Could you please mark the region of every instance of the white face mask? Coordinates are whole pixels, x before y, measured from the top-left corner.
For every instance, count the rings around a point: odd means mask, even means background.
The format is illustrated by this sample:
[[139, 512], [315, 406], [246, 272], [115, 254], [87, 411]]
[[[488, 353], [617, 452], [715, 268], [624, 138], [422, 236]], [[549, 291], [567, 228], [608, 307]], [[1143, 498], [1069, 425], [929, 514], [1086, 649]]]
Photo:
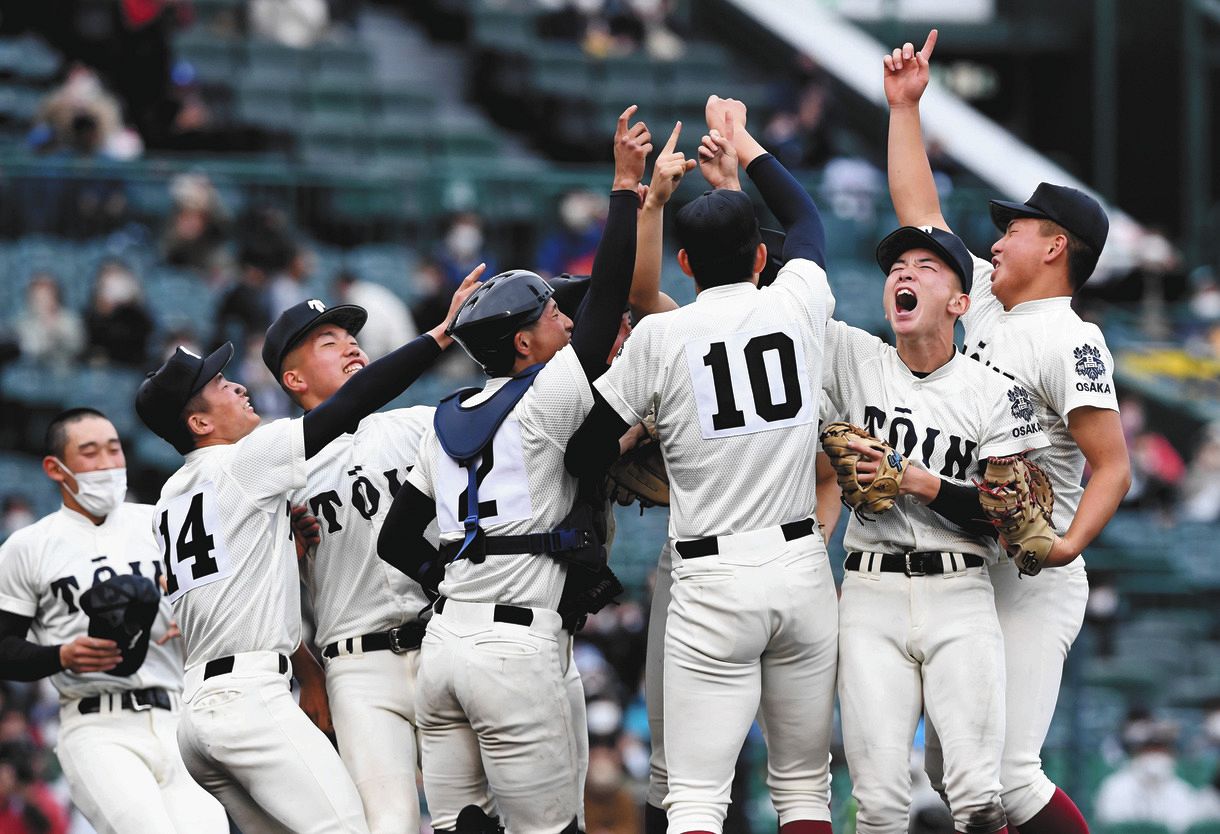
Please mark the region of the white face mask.
[[467, 223], [463, 223], [453, 226], [446, 238], [446, 243], [451, 252], [457, 257], [465, 259], [475, 257], [478, 253], [482, 245], [482, 233], [477, 226]]
[[1151, 781], [1166, 781], [1172, 779], [1175, 774], [1175, 760], [1171, 754], [1160, 751], [1149, 751], [1137, 755], [1131, 762], [1131, 769]]
[[122, 467], [74, 474], [63, 462], [56, 459], [58, 464], [65, 473], [72, 475], [77, 484], [77, 491], [72, 491], [65, 481], [65, 487], [84, 511], [97, 518], [105, 518], [124, 502], [127, 490], [127, 482], [126, 469]]

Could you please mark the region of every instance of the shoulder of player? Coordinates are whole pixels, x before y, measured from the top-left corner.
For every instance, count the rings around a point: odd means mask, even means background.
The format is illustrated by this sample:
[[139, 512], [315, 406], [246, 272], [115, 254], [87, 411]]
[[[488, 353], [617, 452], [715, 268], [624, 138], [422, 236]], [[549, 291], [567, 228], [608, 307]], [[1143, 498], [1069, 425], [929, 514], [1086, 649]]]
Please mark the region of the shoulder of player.
[[151, 504], [132, 502], [123, 502], [115, 512], [125, 524], [148, 525], [154, 517], [156, 508]]

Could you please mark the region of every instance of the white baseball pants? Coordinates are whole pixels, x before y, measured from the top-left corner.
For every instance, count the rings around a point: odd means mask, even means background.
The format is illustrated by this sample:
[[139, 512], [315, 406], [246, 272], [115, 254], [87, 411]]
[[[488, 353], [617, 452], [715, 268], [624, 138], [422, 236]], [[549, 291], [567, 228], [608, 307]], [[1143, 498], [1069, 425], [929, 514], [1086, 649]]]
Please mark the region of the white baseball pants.
[[866, 560], [859, 571], [845, 571], [840, 602], [838, 687], [844, 746], [858, 809], [857, 830], [863, 834], [901, 834], [908, 830], [911, 799], [910, 750], [921, 712], [940, 729], [945, 761], [945, 791], [958, 831], [992, 831], [1002, 827], [1004, 818], [1000, 803], [1000, 763], [1004, 740], [1004, 669], [1003, 644], [986, 567], [979, 567], [946, 574], [910, 577], [900, 573], [880, 573], [879, 558], [870, 572]]
[[566, 662], [564, 681], [572, 717], [577, 759], [577, 812], [578, 826], [581, 831], [585, 830], [584, 796], [589, 765], [589, 738], [587, 722], [587, 710], [582, 679], [573, 658], [573, 638], [565, 631], [560, 633], [561, 647], [565, 641], [568, 658]]
[[73, 801], [99, 834], [226, 834], [229, 830], [223, 807], [192, 779], [180, 755], [176, 734], [179, 721], [179, 712], [155, 709], [137, 711], [114, 709], [102, 695], [102, 711], [82, 716], [76, 700], [63, 702], [56, 752], [67, 779]]
[[234, 671], [205, 679], [203, 663], [186, 671], [183, 713], [177, 736], [187, 768], [200, 784], [221, 802], [244, 834], [291, 832], [295, 834], [333, 834], [337, 832], [369, 833], [358, 792], [331, 743], [303, 713], [292, 697], [288, 677], [279, 671], [280, 656], [273, 652], [251, 652], [234, 655]]
[[[1079, 561], [1062, 568], [1047, 569], [1033, 577], [1021, 578], [1011, 561], [1005, 560], [990, 570], [997, 612], [1004, 640], [1007, 682], [1005, 741], [1001, 770], [1002, 800], [1009, 821], [1019, 828], [1047, 805], [1056, 788], [1042, 770], [1041, 748], [1049, 731], [1061, 686], [1063, 666], [1070, 648], [1081, 628], [1088, 599], [1088, 581], [1084, 566]], [[928, 774], [935, 788], [943, 785], [939, 740], [929, 731], [928, 742]]]
[[662, 808], [669, 789], [664, 740], [664, 657], [665, 625], [671, 598], [672, 574], [672, 542], [667, 541], [659, 556], [648, 626], [645, 671], [645, 697], [651, 744], [649, 781], [646, 802], [657, 808]]
[[415, 691], [420, 653], [417, 649], [399, 654], [386, 650], [346, 653], [326, 660], [326, 687], [340, 756], [359, 792], [371, 834], [400, 834], [420, 831], [420, 811], [416, 780], [418, 749], [415, 725]]
[[416, 714], [420, 735], [425, 791], [435, 829], [454, 829], [459, 812], [469, 804], [481, 805], [489, 788], [502, 823], [510, 834], [560, 834], [578, 815], [580, 757], [566, 676], [570, 658], [567, 635], [555, 610], [533, 608], [531, 625], [494, 621], [494, 603], [467, 603], [446, 599], [442, 611], [433, 616], [423, 642], [416, 694]]
[[666, 626], [664, 673], [664, 732], [669, 788], [665, 802], [671, 834], [700, 830], [721, 833], [737, 757], [756, 714], [761, 714], [768, 751], [768, 786], [781, 825], [796, 820], [829, 820], [829, 750], [834, 703], [838, 626], [837, 599], [824, 545], [817, 533], [787, 543], [778, 527], [718, 538], [719, 554], [690, 559], [674, 556], [672, 595]]

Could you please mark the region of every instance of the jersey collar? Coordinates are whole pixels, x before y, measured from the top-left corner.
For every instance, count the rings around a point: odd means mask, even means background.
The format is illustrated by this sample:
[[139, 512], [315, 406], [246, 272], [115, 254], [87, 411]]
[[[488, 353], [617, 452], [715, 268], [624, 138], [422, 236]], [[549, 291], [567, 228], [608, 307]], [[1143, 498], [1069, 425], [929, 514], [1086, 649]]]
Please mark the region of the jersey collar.
[[1056, 310], [1071, 309], [1072, 296], [1055, 296], [1053, 297], [1031, 300], [1017, 305], [1004, 313], [1008, 315], [1040, 314]]
[[711, 287], [700, 291], [695, 300], [697, 302], [703, 300], [711, 300], [738, 295], [743, 293], [756, 291], [757, 287], [751, 281], [744, 281]]
[[59, 510], [59, 514], [69, 523], [79, 525], [90, 530], [97, 530], [109, 526], [120, 510], [118, 507], [104, 519], [100, 525], [94, 525], [92, 521], [87, 517], [79, 512], [61, 504]]
[[952, 372], [956, 362], [965, 358], [956, 348], [949, 360], [933, 371], [922, 377], [918, 376], [908, 368], [901, 358], [896, 349], [893, 349], [893, 355], [897, 363], [908, 376], [912, 379], [921, 382], [931, 382], [936, 381]]

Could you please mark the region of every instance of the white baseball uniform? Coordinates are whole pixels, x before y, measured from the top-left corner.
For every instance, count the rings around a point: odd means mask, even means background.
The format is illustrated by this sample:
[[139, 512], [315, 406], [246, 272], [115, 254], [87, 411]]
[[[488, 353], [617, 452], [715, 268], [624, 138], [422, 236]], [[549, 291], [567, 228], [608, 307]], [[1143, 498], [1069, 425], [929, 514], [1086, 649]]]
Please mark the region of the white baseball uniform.
[[[452, 829], [463, 806], [479, 803], [488, 786], [507, 830], [536, 834], [564, 831], [579, 814], [580, 735], [587, 732], [572, 709], [569, 639], [557, 612], [567, 568], [546, 555], [487, 555], [481, 564], [464, 557], [448, 565], [439, 590], [445, 598], [432, 618], [423, 642], [416, 705], [421, 742], [425, 791], [435, 828]], [[567, 345], [550, 360], [498, 430], [491, 443], [493, 465], [484, 472], [482, 455], [474, 465], [483, 477], [479, 483], [480, 525], [489, 537], [551, 531], [571, 512], [578, 483], [564, 468], [564, 449], [593, 406], [592, 392], [575, 350]], [[441, 543], [462, 541], [468, 473], [443, 451], [433, 429], [424, 438], [408, 482], [435, 501]], [[489, 379], [483, 391], [464, 403], [472, 407], [499, 390], [509, 377]]]
[[[1080, 503], [1085, 459], [1068, 430], [1071, 411], [1084, 405], [1117, 411], [1112, 359], [1099, 328], [1081, 320], [1071, 308], [1071, 297], [1056, 297], [1023, 303], [1006, 312], [990, 290], [992, 265], [976, 257], [970, 310], [964, 318], [966, 355], [1005, 378], [1016, 381], [1032, 393], [1037, 419], [1050, 441], [1050, 447], [1033, 457], [1045, 470], [1055, 490], [1054, 525], [1059, 534], [1065, 533]], [[1008, 689], [1006, 703], [1006, 739], [1001, 773], [1002, 797], [1010, 822], [1019, 827], [1047, 805], [1056, 788], [1041, 770], [1040, 752], [1054, 714], [1066, 656], [1082, 624], [1089, 591], [1083, 555], [1066, 567], [1043, 570], [1038, 576], [1020, 582], [1015, 567], [1007, 560], [991, 572], [1000, 624], [1004, 635]], [[941, 782], [935, 754], [935, 740], [929, 736], [929, 774], [935, 786]]]
[[643, 319], [597, 388], [625, 423], [639, 423], [656, 396], [657, 427], [671, 483], [670, 534], [675, 541], [672, 595], [666, 628], [664, 672], [665, 751], [670, 787], [665, 802], [671, 832], [722, 830], [736, 758], [760, 706], [766, 730], [770, 792], [781, 822], [829, 819], [829, 747], [833, 708], [838, 604], [823, 541], [810, 520], [815, 507], [814, 453], [816, 449], [824, 333], [834, 302], [822, 267], [804, 259], [789, 261], [769, 288], [740, 283], [704, 289], [692, 305]]
[[649, 616], [644, 680], [646, 705], [651, 744], [649, 764], [649, 780], [646, 803], [656, 808], [662, 808], [669, 789], [664, 740], [664, 657], [665, 627], [673, 582], [672, 575], [673, 559], [671, 542], [667, 540], [659, 555]]
[[166, 560], [168, 589], [186, 646], [185, 704], [178, 735], [185, 762], [196, 780], [221, 801], [244, 832], [368, 832], [359, 795], [332, 745], [297, 706], [290, 693], [288, 656], [299, 646], [301, 630], [300, 583], [290, 524], [288, 495], [308, 482], [302, 419], [280, 420], [261, 426], [236, 443], [199, 448], [186, 455], [184, 464], [165, 484], [152, 521]]
[[[170, 627], [170, 604], [163, 599], [143, 664], [133, 675], [120, 677], [105, 673], [76, 674], [65, 670], [50, 678], [60, 695], [60, 729], [56, 751], [67, 777], [73, 801], [101, 834], [157, 834], [165, 832], [228, 832], [224, 811], [187, 773], [176, 739], [182, 683], [182, 641], [174, 639], [159, 647], [155, 641]], [[152, 506], [123, 503], [97, 526], [82, 514], [66, 507], [13, 534], [0, 549], [0, 610], [32, 618], [31, 639], [42, 645], [62, 645], [88, 632], [89, 618], [79, 606], [80, 597], [95, 584], [125, 573], [159, 580], [164, 569], [151, 529]], [[129, 692], [160, 689], [168, 709], [138, 705]]]
[[[420, 438], [430, 425], [435, 409], [421, 406], [373, 414], [364, 418], [354, 432], [339, 436], [308, 461], [308, 485], [291, 493], [292, 505], [306, 504], [321, 524], [321, 542], [308, 552], [303, 571], [317, 623], [315, 640], [326, 665], [326, 686], [340, 755], [359, 791], [371, 834], [399, 834], [420, 829], [420, 810], [415, 785], [418, 753], [415, 726], [415, 681], [419, 663], [418, 646], [398, 652], [380, 640], [375, 651], [365, 645], [365, 636], [387, 636], [391, 630], [417, 619], [430, 602], [418, 584], [377, 557], [376, 541], [394, 494], [413, 466]], [[396, 631], [393, 638], [407, 640], [409, 632]]]
[[[844, 542], [849, 555], [840, 601], [838, 689], [845, 752], [858, 805], [857, 828], [864, 834], [899, 834], [908, 830], [911, 799], [910, 750], [917, 724], [924, 710], [940, 731], [946, 766], [945, 790], [958, 831], [993, 830], [1003, 823], [999, 779], [1004, 730], [1004, 650], [987, 568], [1002, 555], [993, 537], [970, 535], [909, 495], [899, 497], [892, 508], [865, 521], [850, 516]], [[964, 484], [980, 473], [978, 461], [1044, 447], [1049, 443], [1036, 422], [1031, 394], [1023, 388], [957, 353], [942, 367], [921, 376], [910, 371], [895, 349], [869, 333], [836, 321], [827, 328], [823, 415], [826, 421], [847, 421], [886, 441], [910, 462], [948, 480]], [[939, 573], [909, 575], [907, 553], [933, 553]]]

